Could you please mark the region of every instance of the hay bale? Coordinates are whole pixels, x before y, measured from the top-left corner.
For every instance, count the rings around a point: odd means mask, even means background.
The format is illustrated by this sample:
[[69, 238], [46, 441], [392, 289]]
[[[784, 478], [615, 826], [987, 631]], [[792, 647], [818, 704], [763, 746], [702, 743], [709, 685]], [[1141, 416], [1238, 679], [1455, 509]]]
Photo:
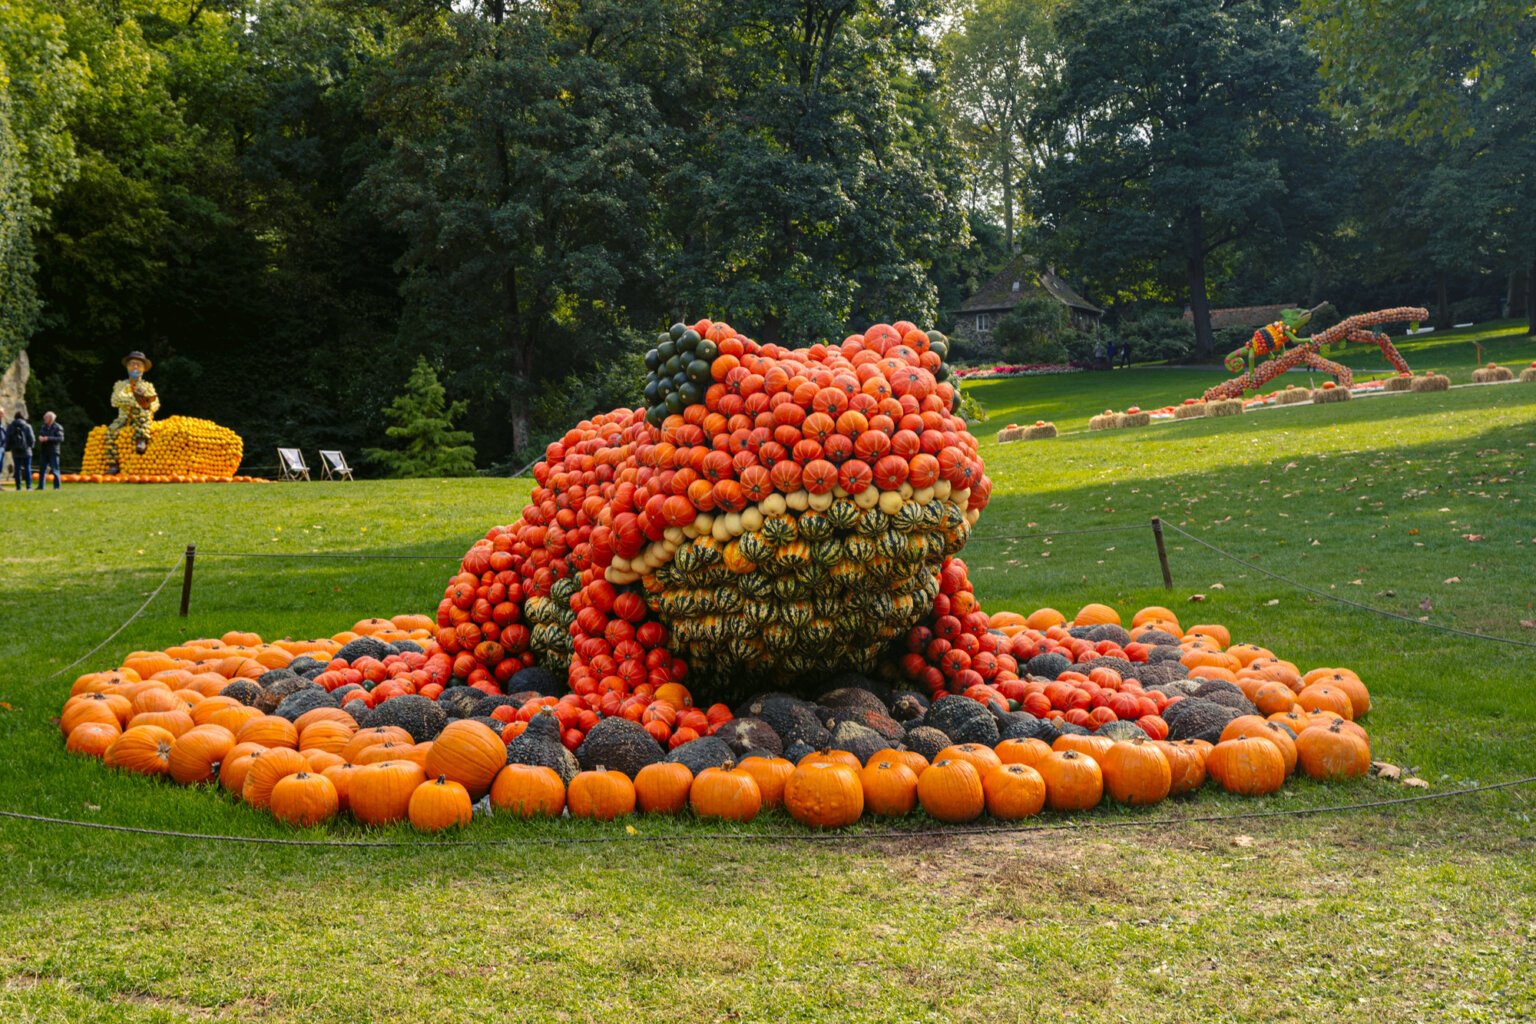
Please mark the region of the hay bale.
[[1151, 421], [1150, 413], [1142, 411], [1117, 414], [1115, 418], [1115, 426], [1119, 428], [1142, 427], [1149, 425]]
[[1206, 402], [1200, 401], [1177, 406], [1174, 410], [1174, 419], [1179, 420], [1201, 417], [1205, 415]]
[[1023, 440], [1037, 440], [1058, 437], [1057, 428], [1053, 422], [1042, 422], [1023, 429]]
[[1092, 417], [1089, 422], [1089, 430], [1096, 430], [1109, 429], [1117, 426], [1117, 414], [1107, 410], [1103, 413]]
[[1289, 385], [1283, 390], [1275, 393], [1274, 399], [1276, 405], [1287, 405], [1310, 401], [1312, 397], [1311, 390], [1293, 385]]
[[1414, 378], [1409, 389], [1413, 392], [1428, 392], [1447, 391], [1450, 385], [1450, 380], [1446, 376], [1427, 371], [1423, 374]]
[[1491, 362], [1485, 366], [1474, 370], [1472, 377], [1474, 383], [1491, 383], [1508, 382], [1514, 379], [1514, 373], [1506, 367]]
[[1347, 388], [1334, 386], [1330, 388], [1319, 388], [1311, 391], [1311, 399], [1315, 404], [1343, 402], [1352, 399], [1352, 392]]
[[1394, 392], [1409, 391], [1411, 387], [1413, 379], [1410, 374], [1400, 374], [1396, 376], [1388, 379], [1384, 383], [1383, 390], [1387, 392]]
[[1204, 403], [1204, 415], [1208, 417], [1220, 417], [1241, 415], [1246, 411], [1242, 399], [1228, 399], [1209, 402]]
[[1011, 425], [998, 432], [997, 439], [999, 443], [1006, 443], [1020, 440], [1025, 437], [1025, 429], [1016, 425]]
[[1531, 366], [1522, 370], [1518, 378], [1520, 382], [1536, 382], [1536, 362], [1533, 362]]

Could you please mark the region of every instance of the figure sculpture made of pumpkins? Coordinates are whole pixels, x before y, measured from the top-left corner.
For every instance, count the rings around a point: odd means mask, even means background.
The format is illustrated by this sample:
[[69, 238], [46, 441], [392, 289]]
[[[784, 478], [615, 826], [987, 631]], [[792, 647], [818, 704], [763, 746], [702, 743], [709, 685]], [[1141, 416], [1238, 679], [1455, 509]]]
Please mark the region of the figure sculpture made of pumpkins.
[[132, 427], [135, 450], [140, 455], [144, 454], [150, 441], [153, 418], [160, 405], [154, 386], [143, 378], [153, 364], [143, 352], [135, 351], [122, 359], [129, 376], [115, 383], [110, 402], [117, 411], [117, 417], [106, 427], [106, 449], [109, 474], [120, 472], [116, 441], [119, 434], [125, 427]]

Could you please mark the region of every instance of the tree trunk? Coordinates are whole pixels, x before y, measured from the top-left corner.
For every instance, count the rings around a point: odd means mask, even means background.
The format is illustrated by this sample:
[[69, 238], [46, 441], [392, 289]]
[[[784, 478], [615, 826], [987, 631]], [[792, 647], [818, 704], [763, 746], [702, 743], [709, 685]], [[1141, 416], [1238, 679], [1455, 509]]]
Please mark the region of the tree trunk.
[[1190, 230], [1187, 269], [1190, 298], [1190, 305], [1195, 335], [1194, 356], [1209, 359], [1214, 353], [1214, 339], [1210, 319], [1210, 310], [1206, 287], [1206, 247], [1202, 211], [1196, 206], [1187, 215]]
[[[532, 370], [532, 344], [521, 313], [518, 280], [515, 257], [505, 253], [506, 264], [502, 274], [502, 308], [499, 331], [501, 344], [506, 355], [511, 376], [509, 403], [509, 418], [512, 429], [513, 450], [521, 456], [531, 445], [531, 425], [529, 411]], [[505, 126], [497, 122], [493, 132], [498, 174], [496, 196], [498, 206], [504, 208], [513, 198], [512, 174]], [[500, 27], [504, 24], [506, 10], [503, 0], [493, 0], [489, 10], [493, 23], [498, 27], [493, 52], [498, 63], [502, 58]]]
[[1448, 276], [1445, 270], [1437, 270], [1435, 275], [1436, 295], [1436, 308], [1434, 320], [1434, 326], [1436, 330], [1446, 330], [1452, 327], [1448, 298]]
[[1526, 286], [1524, 298], [1528, 322], [1527, 336], [1536, 336], [1536, 257], [1533, 257], [1526, 276]]
[[1002, 158], [1002, 181], [1005, 227], [1005, 251], [1012, 256], [1016, 251], [1015, 246], [1013, 180], [1011, 153], [1012, 139], [1004, 134], [1005, 146]]

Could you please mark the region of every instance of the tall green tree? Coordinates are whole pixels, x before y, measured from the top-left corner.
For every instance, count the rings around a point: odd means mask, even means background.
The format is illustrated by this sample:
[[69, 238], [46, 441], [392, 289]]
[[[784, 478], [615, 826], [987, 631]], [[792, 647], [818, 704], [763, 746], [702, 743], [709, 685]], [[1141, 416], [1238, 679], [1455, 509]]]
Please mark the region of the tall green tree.
[[957, 27], [943, 39], [946, 79], [943, 95], [954, 122], [957, 139], [967, 150], [979, 194], [977, 208], [1000, 212], [1006, 251], [1014, 252], [1017, 239], [1015, 227], [1022, 178], [1040, 154], [1040, 133], [1034, 130], [1033, 110], [1054, 59], [1049, 3], [1044, 0], [970, 0]]
[[500, 400], [511, 435], [498, 438], [504, 451], [530, 448], [530, 410], [540, 380], [559, 380], [575, 365], [598, 358], [622, 332], [629, 300], [654, 278], [653, 232], [660, 196], [654, 185], [666, 133], [639, 73], [623, 56], [633, 37], [653, 40], [665, 32], [665, 4], [649, 3], [620, 16], [606, 5], [535, 5], [486, 0], [445, 7], [419, 19], [372, 93], [372, 110], [382, 125], [389, 149], [364, 178], [378, 212], [407, 242], [397, 266], [403, 277], [403, 335], [448, 355], [447, 364], [472, 367], [489, 387], [483, 398]]
[[389, 448], [368, 448], [364, 453], [369, 459], [383, 467], [391, 477], [465, 476], [473, 474], [475, 454], [473, 433], [454, 428], [454, 422], [464, 415], [467, 405], [461, 401], [449, 404], [437, 373], [424, 357], [419, 357], [403, 389], [391, 402], [386, 412], [389, 423], [385, 434], [397, 443]]
[[68, 130], [68, 116], [87, 79], [87, 66], [68, 51], [64, 18], [39, 0], [0, 0], [0, 371], [4, 370], [27, 344], [39, 324], [43, 306], [37, 292], [34, 235], [47, 226], [47, 204], [78, 170], [73, 134]]
[[1194, 318], [1197, 355], [1215, 353], [1209, 317], [1209, 269], [1214, 259], [1235, 242], [1296, 240], [1326, 184], [1327, 165], [1314, 154], [1320, 130], [1315, 62], [1305, 51], [1287, 3], [1276, 0], [1069, 0], [1055, 14], [1062, 66], [1047, 87], [1036, 117], [1052, 138], [1051, 152], [1034, 182], [1048, 238], [1060, 251], [1078, 255], [1079, 268], [1103, 296], [1145, 294], [1148, 278], [1186, 297]]
[[[1302, 7], [1311, 43], [1320, 58], [1327, 99], [1343, 119], [1366, 134], [1451, 151], [1443, 160], [1445, 167], [1426, 190], [1427, 216], [1440, 220], [1430, 259], [1467, 264], [1474, 236], [1499, 251], [1501, 264], [1526, 278], [1526, 295], [1536, 294], [1536, 119], [1531, 118], [1531, 98], [1536, 95], [1536, 11], [1526, 0], [1446, 0], [1428, 5], [1406, 0], [1303, 0]], [[1530, 333], [1536, 334], [1536, 303], [1527, 301]]]
[[767, 340], [798, 342], [841, 335], [851, 321], [902, 316], [932, 321], [938, 297], [928, 270], [947, 248], [965, 243], [966, 225], [959, 202], [961, 171], [934, 96], [937, 85], [931, 29], [939, 7], [929, 0], [743, 0], [732, 4], [712, 4], [701, 34], [711, 56], [707, 71], [710, 99], [667, 176], [668, 222], [674, 242], [665, 277], [675, 311], [729, 318]]

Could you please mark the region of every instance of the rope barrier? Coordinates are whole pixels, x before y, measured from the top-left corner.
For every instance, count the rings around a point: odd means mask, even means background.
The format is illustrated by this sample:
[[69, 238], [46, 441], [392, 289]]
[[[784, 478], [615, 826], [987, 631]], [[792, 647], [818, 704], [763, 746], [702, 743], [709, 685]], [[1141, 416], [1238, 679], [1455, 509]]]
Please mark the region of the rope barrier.
[[443, 560], [462, 561], [464, 554], [431, 553], [411, 554], [384, 553], [306, 552], [244, 552], [204, 551], [199, 549], [198, 557], [309, 559], [340, 559], [387, 560], [391, 559], [408, 560]]
[[487, 840], [465, 840], [430, 843], [402, 840], [316, 840], [185, 832], [61, 818], [10, 811], [0, 811], [0, 817], [36, 823], [178, 839], [299, 847], [369, 848], [479, 848], [515, 845], [543, 846], [630, 843], [656, 844], [725, 841], [758, 841], [843, 842], [921, 838], [925, 839], [985, 835], [1017, 835], [1058, 831], [1091, 831], [1100, 829], [1151, 828], [1193, 824], [1212, 824], [1360, 811], [1449, 799], [1535, 784], [1536, 775], [1518, 779], [1434, 793], [1327, 806], [1179, 817], [1166, 815], [1155, 818], [1054, 822], [1021, 826], [981, 826], [902, 830], [885, 829], [850, 833], [815, 831], [755, 833], [723, 833], [617, 834], [610, 836], [541, 836]]
[[152, 591], [141, 605], [120, 626], [93, 648], [79, 658], [52, 674], [49, 678], [53, 679], [77, 666], [98, 652], [121, 633], [144, 612], [160, 593], [181, 566], [183, 559], [179, 559], [170, 568], [158, 586]]
[[1395, 612], [1354, 601], [1291, 579], [1223, 549], [1165, 520], [1164, 526], [1228, 559], [1235, 561], [1264, 575], [1295, 588], [1338, 603], [1415, 626], [1428, 628], [1468, 638], [1491, 641], [1526, 648], [1536, 648], [1536, 643], [1513, 638], [1481, 633], [1417, 619]]
[[979, 536], [973, 533], [968, 538], [966, 543], [985, 542], [1079, 535], [1125, 533], [1145, 533], [1149, 529], [1146, 524], [1131, 526], [1118, 526], [1096, 527], [1066, 530], [1044, 531], [1007, 535], [987, 535]]

